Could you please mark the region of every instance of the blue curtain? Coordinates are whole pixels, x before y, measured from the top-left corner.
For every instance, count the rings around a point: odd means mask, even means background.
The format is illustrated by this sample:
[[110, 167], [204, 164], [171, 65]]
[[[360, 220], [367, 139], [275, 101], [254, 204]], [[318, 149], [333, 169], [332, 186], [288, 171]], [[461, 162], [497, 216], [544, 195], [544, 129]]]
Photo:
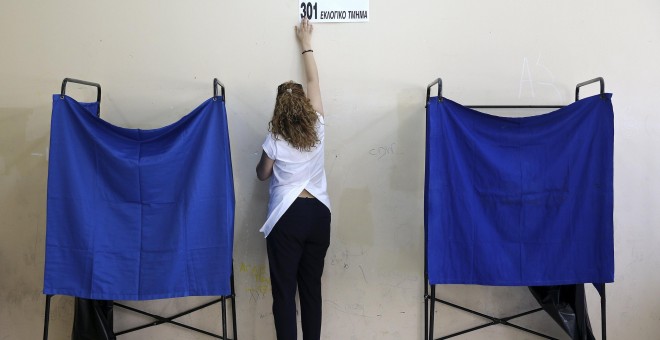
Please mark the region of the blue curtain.
[[583, 99], [563, 108], [543, 115], [520, 118], [506, 118], [489, 115], [467, 108], [447, 99], [430, 98], [427, 109], [425, 188], [425, 235], [428, 277], [431, 284], [466, 284], [530, 286], [612, 282], [614, 274], [613, 232], [613, 113], [610, 94]]
[[230, 279], [232, 264], [234, 209], [235, 202], [226, 113], [223, 100], [208, 100], [174, 124], [151, 130], [129, 129], [114, 126], [97, 117], [98, 107], [97, 103], [80, 103], [67, 96], [54, 95], [48, 173], [46, 255], [44, 293], [68, 295], [91, 299], [114, 300], [143, 300], [198, 295], [218, 296], [230, 294]]

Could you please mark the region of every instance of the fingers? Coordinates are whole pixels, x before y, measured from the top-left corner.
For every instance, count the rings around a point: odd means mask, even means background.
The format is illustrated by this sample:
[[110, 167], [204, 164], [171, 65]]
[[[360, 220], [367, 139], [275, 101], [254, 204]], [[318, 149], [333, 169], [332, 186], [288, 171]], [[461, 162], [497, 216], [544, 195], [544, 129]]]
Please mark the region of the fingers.
[[302, 31], [310, 32], [313, 30], [313, 26], [306, 17], [301, 21], [299, 30]]

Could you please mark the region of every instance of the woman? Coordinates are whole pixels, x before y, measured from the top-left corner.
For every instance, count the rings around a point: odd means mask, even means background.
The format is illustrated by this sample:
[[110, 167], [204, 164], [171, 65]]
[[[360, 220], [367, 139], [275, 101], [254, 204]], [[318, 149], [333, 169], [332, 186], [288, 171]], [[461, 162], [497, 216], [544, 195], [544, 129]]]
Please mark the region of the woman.
[[326, 178], [324, 168], [324, 117], [317, 69], [311, 44], [312, 26], [305, 18], [295, 30], [302, 49], [302, 55], [306, 77], [307, 96], [301, 85], [290, 81], [278, 86], [274, 113], [269, 125], [269, 132], [263, 145], [263, 152], [256, 170], [258, 179], [265, 180], [272, 177], [270, 185], [270, 197], [267, 219], [261, 230], [266, 236], [273, 297], [273, 312], [278, 340], [293, 340], [297, 338], [295, 293], [297, 287], [299, 292], [303, 335], [303, 340], [319, 340], [320, 336], [322, 313], [321, 280], [325, 256], [330, 242], [330, 204], [326, 189]]

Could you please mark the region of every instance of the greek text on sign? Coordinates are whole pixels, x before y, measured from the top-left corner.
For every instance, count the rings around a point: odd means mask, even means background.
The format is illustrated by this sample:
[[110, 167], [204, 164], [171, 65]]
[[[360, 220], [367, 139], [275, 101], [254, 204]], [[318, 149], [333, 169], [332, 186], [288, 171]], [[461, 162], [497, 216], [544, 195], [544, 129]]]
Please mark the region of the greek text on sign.
[[301, 0], [299, 8], [300, 19], [307, 17], [311, 22], [369, 22], [369, 0], [328, 0], [306, 1]]

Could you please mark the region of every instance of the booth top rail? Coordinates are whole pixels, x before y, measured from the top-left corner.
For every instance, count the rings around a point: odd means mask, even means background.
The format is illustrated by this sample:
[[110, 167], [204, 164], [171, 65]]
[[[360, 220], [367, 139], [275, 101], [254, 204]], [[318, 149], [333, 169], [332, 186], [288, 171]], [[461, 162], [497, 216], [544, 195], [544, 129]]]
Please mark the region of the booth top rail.
[[[472, 108], [542, 108], [560, 108], [566, 105], [466, 105], [467, 107]], [[601, 77], [596, 77], [596, 78], [580, 83], [576, 85], [575, 97], [575, 101], [579, 101], [579, 91], [581, 87], [594, 83], [599, 82], [600, 84], [600, 96], [604, 98], [605, 94], [604, 79]], [[438, 88], [437, 97], [440, 102], [444, 99], [442, 96], [442, 91], [443, 83], [441, 78], [437, 78], [427, 86], [426, 100], [427, 104], [430, 99], [431, 93], [431, 88], [436, 85]]]

